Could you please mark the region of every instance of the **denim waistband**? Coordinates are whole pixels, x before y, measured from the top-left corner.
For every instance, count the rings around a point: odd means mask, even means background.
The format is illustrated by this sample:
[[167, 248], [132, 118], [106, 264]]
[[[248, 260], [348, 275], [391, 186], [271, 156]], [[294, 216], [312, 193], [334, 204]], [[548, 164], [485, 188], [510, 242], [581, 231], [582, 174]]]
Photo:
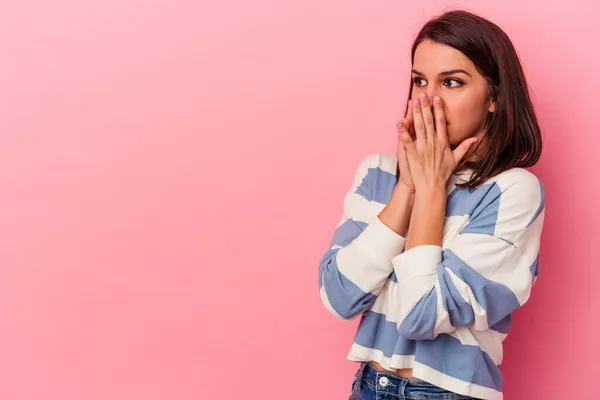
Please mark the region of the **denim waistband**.
[[380, 371], [373, 366], [368, 362], [362, 362], [355, 376], [355, 383], [358, 387], [358, 390], [362, 390], [363, 386], [367, 385], [369, 390], [375, 391], [378, 393], [387, 393], [397, 395], [411, 396], [425, 398], [441, 398], [445, 399], [462, 398], [467, 398], [422, 380], [414, 378], [406, 378], [395, 375], [391, 372]]

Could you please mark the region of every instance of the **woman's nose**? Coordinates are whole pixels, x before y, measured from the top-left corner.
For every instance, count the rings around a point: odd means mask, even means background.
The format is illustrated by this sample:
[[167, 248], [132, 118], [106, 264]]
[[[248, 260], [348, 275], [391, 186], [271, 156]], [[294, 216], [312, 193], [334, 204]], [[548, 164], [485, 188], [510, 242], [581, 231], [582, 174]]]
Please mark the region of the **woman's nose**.
[[435, 96], [442, 98], [441, 97], [436, 91], [424, 91], [419, 93], [414, 97], [420, 99], [422, 94], [425, 94], [430, 103], [432, 103]]
[[434, 97], [438, 96], [438, 92], [433, 90], [431, 91], [426, 92], [427, 96], [427, 97], [432, 104]]

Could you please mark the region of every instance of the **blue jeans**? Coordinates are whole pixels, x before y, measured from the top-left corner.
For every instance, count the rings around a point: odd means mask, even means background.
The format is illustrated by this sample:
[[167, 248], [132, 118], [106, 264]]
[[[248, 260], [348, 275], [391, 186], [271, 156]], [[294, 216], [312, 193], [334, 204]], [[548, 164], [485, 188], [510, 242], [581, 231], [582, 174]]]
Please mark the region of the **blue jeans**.
[[438, 387], [430, 383], [424, 381], [413, 379], [403, 378], [388, 372], [379, 371], [367, 362], [362, 362], [352, 381], [350, 400], [427, 400], [431, 399], [442, 400], [470, 400], [475, 398], [455, 393]]

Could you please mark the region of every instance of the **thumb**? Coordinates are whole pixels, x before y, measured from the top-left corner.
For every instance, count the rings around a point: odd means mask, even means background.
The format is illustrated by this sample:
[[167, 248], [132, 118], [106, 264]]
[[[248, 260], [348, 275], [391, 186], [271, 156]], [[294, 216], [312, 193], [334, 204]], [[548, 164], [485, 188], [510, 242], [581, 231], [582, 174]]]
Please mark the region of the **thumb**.
[[457, 165], [462, 159], [470, 147], [478, 141], [478, 138], [474, 137], [475, 138], [470, 138], [466, 139], [458, 146], [453, 150], [453, 154], [455, 159], [455, 164]]

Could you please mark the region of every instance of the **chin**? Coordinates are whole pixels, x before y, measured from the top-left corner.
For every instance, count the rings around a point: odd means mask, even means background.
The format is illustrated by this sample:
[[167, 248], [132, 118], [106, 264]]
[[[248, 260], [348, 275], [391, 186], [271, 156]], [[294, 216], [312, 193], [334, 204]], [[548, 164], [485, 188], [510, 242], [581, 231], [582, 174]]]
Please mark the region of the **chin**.
[[452, 137], [453, 136], [448, 136], [448, 143], [451, 149], [454, 149], [461, 143]]

